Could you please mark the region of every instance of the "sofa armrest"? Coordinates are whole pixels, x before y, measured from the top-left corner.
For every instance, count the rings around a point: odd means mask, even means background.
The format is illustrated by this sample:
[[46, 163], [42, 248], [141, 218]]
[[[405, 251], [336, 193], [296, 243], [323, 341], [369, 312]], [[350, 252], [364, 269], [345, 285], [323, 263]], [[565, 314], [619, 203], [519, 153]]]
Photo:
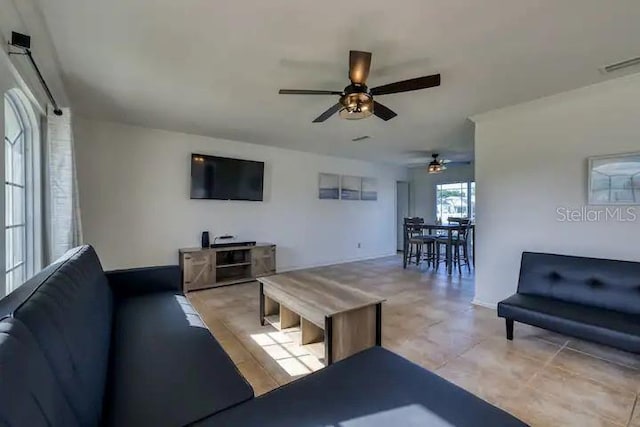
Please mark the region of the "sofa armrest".
[[182, 292], [181, 281], [181, 272], [179, 266], [175, 265], [169, 266], [148, 267], [108, 271], [106, 275], [110, 286], [115, 295], [119, 297], [124, 297], [142, 295], [157, 292]]

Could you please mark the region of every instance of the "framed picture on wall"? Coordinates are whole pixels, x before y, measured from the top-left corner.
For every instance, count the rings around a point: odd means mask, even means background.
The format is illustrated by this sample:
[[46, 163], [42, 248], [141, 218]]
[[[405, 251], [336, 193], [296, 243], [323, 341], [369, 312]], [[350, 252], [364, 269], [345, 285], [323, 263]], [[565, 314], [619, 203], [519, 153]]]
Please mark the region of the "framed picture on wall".
[[377, 201], [377, 180], [374, 178], [368, 178], [364, 177], [366, 178], [362, 178], [361, 191], [361, 200], [373, 201]]
[[340, 193], [340, 176], [336, 174], [320, 173], [319, 176], [319, 199], [339, 199]]
[[622, 154], [590, 157], [588, 160], [588, 204], [593, 205], [640, 205], [640, 153], [631, 153], [629, 154]]
[[342, 176], [341, 185], [341, 200], [361, 200], [361, 190], [362, 180], [360, 177], [350, 176]]

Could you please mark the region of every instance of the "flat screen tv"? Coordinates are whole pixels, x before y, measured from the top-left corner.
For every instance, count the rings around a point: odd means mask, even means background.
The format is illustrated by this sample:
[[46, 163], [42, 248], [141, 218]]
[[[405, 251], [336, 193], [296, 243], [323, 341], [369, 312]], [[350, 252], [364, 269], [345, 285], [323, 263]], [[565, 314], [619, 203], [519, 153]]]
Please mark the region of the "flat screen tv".
[[260, 162], [195, 154], [191, 154], [191, 199], [243, 200], [248, 201], [263, 201], [263, 194], [264, 163]]

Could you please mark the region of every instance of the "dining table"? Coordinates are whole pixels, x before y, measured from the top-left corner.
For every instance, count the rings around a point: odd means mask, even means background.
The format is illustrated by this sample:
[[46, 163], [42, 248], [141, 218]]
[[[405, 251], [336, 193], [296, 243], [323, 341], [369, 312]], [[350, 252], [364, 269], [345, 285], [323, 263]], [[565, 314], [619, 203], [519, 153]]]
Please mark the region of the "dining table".
[[[406, 268], [408, 257], [408, 248], [409, 244], [408, 239], [408, 227], [414, 229], [419, 228], [426, 232], [426, 235], [434, 235], [433, 232], [446, 231], [447, 240], [446, 241], [446, 253], [445, 257], [446, 261], [446, 266], [448, 275], [451, 275], [453, 271], [453, 234], [455, 231], [462, 232], [468, 225], [454, 224], [424, 224], [404, 224], [403, 259], [403, 268]], [[475, 224], [471, 224], [470, 226], [472, 250], [472, 259], [475, 264]]]

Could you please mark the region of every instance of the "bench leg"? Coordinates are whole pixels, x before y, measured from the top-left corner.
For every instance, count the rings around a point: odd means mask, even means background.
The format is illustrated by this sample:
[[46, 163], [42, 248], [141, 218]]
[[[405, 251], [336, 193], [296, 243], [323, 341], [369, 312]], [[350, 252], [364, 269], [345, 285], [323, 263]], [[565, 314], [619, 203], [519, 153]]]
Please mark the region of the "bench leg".
[[505, 319], [506, 323], [506, 338], [511, 341], [513, 340], [514, 322], [514, 320], [512, 319]]

